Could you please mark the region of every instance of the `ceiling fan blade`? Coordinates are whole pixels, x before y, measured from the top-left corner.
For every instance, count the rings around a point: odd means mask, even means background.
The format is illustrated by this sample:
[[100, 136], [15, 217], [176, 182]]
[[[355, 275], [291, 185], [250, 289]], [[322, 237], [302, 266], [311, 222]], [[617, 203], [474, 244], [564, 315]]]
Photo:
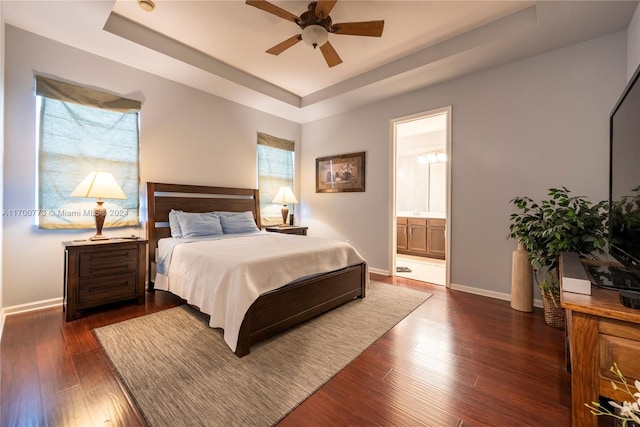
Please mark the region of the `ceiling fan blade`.
[[351, 22], [345, 23], [338, 23], [331, 26], [331, 32], [336, 34], [349, 35], [381, 37], [384, 27], [384, 23], [383, 19], [378, 21]]
[[270, 13], [287, 20], [296, 23], [299, 19], [299, 17], [275, 5], [264, 0], [246, 0], [246, 4], [250, 5], [262, 10]]
[[302, 40], [301, 35], [296, 35], [274, 46], [265, 52], [275, 55], [278, 55], [287, 49], [291, 47], [297, 43]]
[[328, 66], [332, 67], [343, 62], [331, 44], [327, 41], [325, 44], [320, 47], [320, 49]]
[[337, 1], [338, 0], [318, 0], [315, 9], [315, 16], [321, 19], [328, 17], [330, 13]]

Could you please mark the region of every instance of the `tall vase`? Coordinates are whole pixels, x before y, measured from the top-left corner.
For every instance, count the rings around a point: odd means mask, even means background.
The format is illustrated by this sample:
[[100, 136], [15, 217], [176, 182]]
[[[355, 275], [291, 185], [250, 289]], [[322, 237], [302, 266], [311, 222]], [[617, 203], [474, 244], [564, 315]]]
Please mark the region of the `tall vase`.
[[533, 312], [533, 270], [528, 258], [528, 252], [521, 243], [518, 243], [517, 249], [512, 254], [511, 298], [511, 307], [516, 310], [526, 312]]

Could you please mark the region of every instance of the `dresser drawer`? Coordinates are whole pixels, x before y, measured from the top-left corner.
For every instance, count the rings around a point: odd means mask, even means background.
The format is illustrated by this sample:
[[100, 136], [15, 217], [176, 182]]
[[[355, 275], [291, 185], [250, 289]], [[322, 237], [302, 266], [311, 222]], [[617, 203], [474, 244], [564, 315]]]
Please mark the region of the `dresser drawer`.
[[638, 358], [638, 350], [640, 347], [640, 324], [625, 322], [603, 318], [598, 322], [599, 336], [598, 342], [599, 350], [599, 371], [601, 377], [611, 380], [617, 380], [616, 374], [610, 372], [610, 368], [615, 363], [618, 365], [627, 379], [640, 379], [640, 358]]
[[91, 277], [129, 271], [136, 271], [138, 262], [138, 251], [135, 249], [104, 251], [80, 254], [80, 277]]
[[80, 280], [78, 284], [78, 303], [77, 308], [81, 309], [95, 306], [117, 301], [136, 298], [137, 273], [133, 272], [117, 274], [106, 276]]

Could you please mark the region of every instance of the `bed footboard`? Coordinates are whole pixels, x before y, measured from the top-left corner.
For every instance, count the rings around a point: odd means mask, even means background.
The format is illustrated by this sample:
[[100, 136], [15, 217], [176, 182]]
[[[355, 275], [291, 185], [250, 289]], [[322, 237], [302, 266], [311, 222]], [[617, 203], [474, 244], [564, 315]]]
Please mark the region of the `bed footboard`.
[[365, 264], [360, 264], [309, 279], [302, 282], [287, 286], [262, 295], [252, 304], [244, 319], [240, 330], [235, 354], [240, 357], [249, 354], [250, 346], [255, 343], [266, 339], [316, 316], [354, 299], [355, 298], [365, 298], [367, 269]]

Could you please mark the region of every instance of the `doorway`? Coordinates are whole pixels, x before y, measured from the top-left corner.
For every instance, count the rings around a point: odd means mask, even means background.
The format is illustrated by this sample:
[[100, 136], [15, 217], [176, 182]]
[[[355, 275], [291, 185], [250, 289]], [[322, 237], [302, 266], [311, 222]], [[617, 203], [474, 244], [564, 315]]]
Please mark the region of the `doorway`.
[[392, 120], [392, 163], [391, 228], [391, 261], [392, 275], [409, 278], [443, 286], [449, 286], [450, 248], [450, 201], [451, 107], [446, 107]]

